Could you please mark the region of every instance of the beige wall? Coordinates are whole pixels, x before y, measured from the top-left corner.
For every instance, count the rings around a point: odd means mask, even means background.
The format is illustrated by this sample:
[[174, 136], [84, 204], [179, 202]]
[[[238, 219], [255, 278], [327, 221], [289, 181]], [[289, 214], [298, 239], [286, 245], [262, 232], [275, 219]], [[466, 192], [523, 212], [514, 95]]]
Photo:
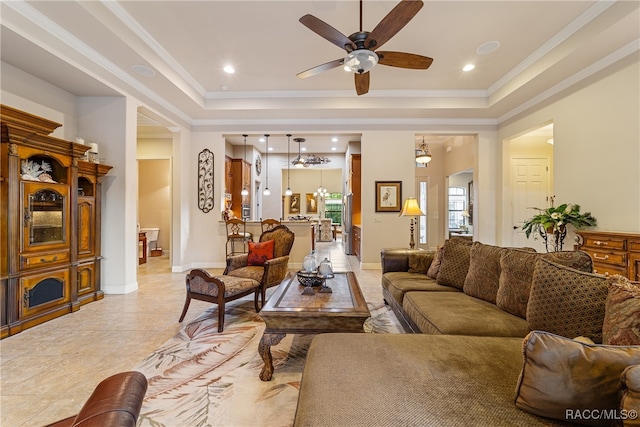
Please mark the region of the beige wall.
[[[640, 68], [637, 55], [634, 62], [626, 65], [596, 82], [525, 117], [514, 120], [500, 127], [499, 135], [500, 141], [507, 141], [518, 135], [552, 121], [554, 125], [553, 166], [553, 192], [556, 196], [556, 203], [579, 203], [584, 211], [590, 211], [598, 220], [598, 230], [640, 232], [640, 101]], [[502, 233], [509, 236], [510, 210], [503, 209]], [[503, 170], [508, 171], [508, 151], [503, 151]], [[504, 192], [510, 191], [505, 182]], [[571, 235], [566, 238], [572, 241]]]

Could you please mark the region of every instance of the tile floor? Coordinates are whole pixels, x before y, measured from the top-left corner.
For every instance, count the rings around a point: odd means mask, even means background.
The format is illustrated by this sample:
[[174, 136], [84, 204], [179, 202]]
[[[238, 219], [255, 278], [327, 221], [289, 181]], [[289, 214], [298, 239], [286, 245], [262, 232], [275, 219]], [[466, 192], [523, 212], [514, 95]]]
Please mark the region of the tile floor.
[[[168, 257], [149, 257], [147, 263], [139, 266], [138, 274], [139, 290], [125, 295], [106, 295], [104, 299], [83, 306], [79, 311], [63, 316], [0, 341], [0, 425], [16, 427], [29, 426], [41, 426], [76, 413], [101, 380], [120, 371], [130, 370], [155, 349], [178, 332], [181, 326], [177, 321], [184, 303], [184, 273], [171, 273]], [[354, 271], [361, 283], [365, 282], [373, 286], [361, 286], [366, 300], [368, 292], [380, 292], [380, 270], [360, 270], [356, 257], [344, 255], [341, 242], [316, 244], [316, 250], [318, 261], [328, 256], [331, 260], [335, 271]], [[209, 303], [193, 300], [184, 321], [190, 320], [209, 307]], [[219, 274], [223, 270], [211, 269], [210, 273]]]

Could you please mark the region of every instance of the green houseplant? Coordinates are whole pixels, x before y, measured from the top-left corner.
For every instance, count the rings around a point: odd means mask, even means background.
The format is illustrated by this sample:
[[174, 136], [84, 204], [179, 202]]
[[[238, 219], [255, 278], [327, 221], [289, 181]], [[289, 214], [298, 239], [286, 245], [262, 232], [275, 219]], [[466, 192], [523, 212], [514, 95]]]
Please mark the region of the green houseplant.
[[532, 208], [539, 212], [531, 218], [524, 222], [523, 229], [528, 239], [533, 233], [534, 239], [539, 235], [544, 240], [547, 251], [558, 251], [562, 250], [562, 244], [567, 232], [567, 225], [571, 225], [576, 229], [594, 226], [597, 224], [597, 219], [592, 216], [590, 212], [581, 213], [579, 204], [562, 204], [556, 207], [553, 206], [553, 198], [551, 198], [551, 207], [545, 209], [537, 208]]

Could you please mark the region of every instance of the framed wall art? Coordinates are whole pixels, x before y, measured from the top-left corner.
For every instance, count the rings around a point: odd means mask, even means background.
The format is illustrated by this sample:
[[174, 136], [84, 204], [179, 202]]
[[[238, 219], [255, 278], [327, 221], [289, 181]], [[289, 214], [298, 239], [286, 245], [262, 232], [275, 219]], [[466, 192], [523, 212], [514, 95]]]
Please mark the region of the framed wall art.
[[214, 170], [214, 155], [210, 150], [205, 149], [199, 153], [198, 158], [198, 208], [207, 214], [214, 206], [214, 196], [213, 192], [214, 186], [213, 176]]
[[300, 213], [300, 207], [301, 203], [300, 198], [300, 193], [294, 193], [290, 196], [289, 201], [289, 212], [292, 213]]
[[402, 181], [375, 181], [375, 212], [401, 212], [402, 188]]
[[317, 196], [312, 193], [306, 193], [306, 213], [308, 214], [312, 213], [314, 214], [318, 212], [317, 200]]

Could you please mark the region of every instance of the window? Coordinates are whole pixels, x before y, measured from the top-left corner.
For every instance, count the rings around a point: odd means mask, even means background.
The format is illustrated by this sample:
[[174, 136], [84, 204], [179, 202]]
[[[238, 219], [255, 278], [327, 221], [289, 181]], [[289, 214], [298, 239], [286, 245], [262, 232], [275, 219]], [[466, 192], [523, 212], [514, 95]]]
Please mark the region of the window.
[[427, 181], [419, 181], [419, 196], [418, 201], [420, 208], [425, 215], [418, 217], [418, 238], [419, 244], [424, 245], [428, 244], [427, 239], [427, 197], [428, 185]]
[[332, 223], [342, 224], [342, 193], [331, 193], [326, 196], [325, 201], [325, 213], [324, 218], [332, 218]]
[[466, 210], [466, 189], [462, 187], [450, 187], [448, 192], [449, 200], [448, 204], [449, 218], [449, 222], [448, 229], [459, 229], [461, 225], [465, 225], [464, 211]]

